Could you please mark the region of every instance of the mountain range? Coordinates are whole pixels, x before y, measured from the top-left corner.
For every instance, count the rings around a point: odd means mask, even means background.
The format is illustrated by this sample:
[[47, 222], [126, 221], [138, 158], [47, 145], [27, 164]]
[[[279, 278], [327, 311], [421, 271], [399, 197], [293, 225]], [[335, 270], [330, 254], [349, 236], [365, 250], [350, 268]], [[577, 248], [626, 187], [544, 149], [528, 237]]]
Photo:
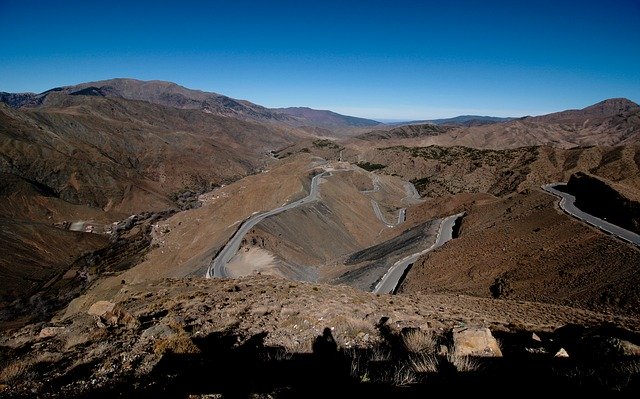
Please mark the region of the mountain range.
[[234, 99], [220, 94], [189, 89], [171, 82], [159, 81], [143, 81], [119, 78], [108, 80], [84, 83], [76, 85], [54, 88], [38, 94], [32, 93], [0, 93], [0, 101], [4, 102], [13, 107], [30, 107], [46, 105], [51, 101], [50, 97], [58, 93], [74, 96], [89, 96], [127, 99], [144, 101], [159, 105], [182, 109], [193, 109], [216, 115], [261, 122], [280, 122], [295, 126], [307, 126], [325, 128], [375, 126], [381, 123], [373, 120], [342, 115], [329, 111], [316, 110], [300, 107], [271, 109], [243, 100]]
[[[102, 388], [139, 385], [142, 391], [169, 380], [189, 391], [212, 375], [211, 363], [228, 370], [230, 363], [219, 359], [229, 348], [258, 350], [259, 361], [242, 359], [230, 372], [260, 364], [280, 375], [283, 369], [264, 363], [266, 358], [290, 359], [297, 371], [308, 354], [325, 358], [327, 366], [314, 364], [310, 377], [361, 362], [359, 352], [371, 354], [370, 374], [348, 375], [358, 387], [371, 377], [372, 389], [406, 382], [399, 372], [431, 379], [420, 359], [437, 363], [442, 376], [452, 376], [458, 362], [477, 359], [454, 354], [462, 346], [457, 335], [470, 332], [483, 340], [477, 350], [484, 358], [491, 328], [504, 345], [489, 353], [524, 366], [513, 374], [547, 378], [554, 353], [568, 353], [571, 361], [583, 359], [638, 362], [640, 339], [624, 329], [638, 330], [640, 307], [640, 253], [637, 246], [604, 233], [559, 209], [558, 198], [540, 188], [551, 182], [565, 182], [596, 217], [640, 230], [640, 106], [624, 98], [608, 99], [583, 109], [513, 119], [471, 115], [397, 125], [301, 107], [272, 109], [219, 94], [188, 89], [170, 82], [115, 79], [56, 88], [42, 93], [0, 93], [0, 331], [0, 392], [13, 396], [99, 396]], [[598, 341], [579, 332], [597, 322], [616, 326]], [[384, 376], [386, 351], [401, 354], [393, 383]], [[632, 366], [617, 379], [637, 388], [640, 375]], [[201, 364], [203, 376], [185, 384], [182, 368], [190, 370]], [[340, 353], [355, 354], [349, 362], [335, 360]], [[391, 291], [377, 289], [393, 277]], [[455, 386], [487, 377], [479, 373]], [[489, 382], [492, 390], [506, 379], [492, 371], [501, 382]], [[542, 364], [542, 371], [532, 372], [530, 365]], [[563, 328], [574, 332], [568, 342]]]

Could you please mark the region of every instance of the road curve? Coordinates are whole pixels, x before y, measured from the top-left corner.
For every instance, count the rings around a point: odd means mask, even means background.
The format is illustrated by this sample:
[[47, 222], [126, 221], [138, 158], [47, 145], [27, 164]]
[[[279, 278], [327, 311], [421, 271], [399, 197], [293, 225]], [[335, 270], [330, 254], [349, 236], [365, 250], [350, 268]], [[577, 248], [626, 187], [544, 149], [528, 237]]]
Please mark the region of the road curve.
[[375, 293], [393, 293], [395, 290], [406, 269], [416, 261], [419, 257], [432, 250], [441, 246], [448, 241], [452, 239], [454, 225], [457, 219], [463, 215], [463, 213], [449, 216], [441, 220], [435, 242], [428, 248], [420, 252], [408, 256], [394, 263], [381, 279], [372, 292]]
[[310, 191], [309, 195], [301, 199], [285, 205], [260, 214], [256, 214], [246, 219], [208, 267], [205, 276], [206, 278], [217, 277], [228, 277], [226, 270], [226, 265], [238, 251], [243, 238], [254, 226], [266, 218], [296, 207], [316, 200], [319, 192], [318, 186], [320, 178], [330, 172], [326, 171], [312, 177]]
[[551, 183], [541, 186], [542, 189], [560, 198], [559, 207], [568, 214], [607, 233], [615, 236], [625, 241], [635, 245], [640, 246], [640, 235], [613, 224], [582, 211], [575, 206], [575, 196], [558, 190], [555, 187], [567, 185], [564, 183]]
[[401, 208], [398, 212], [398, 216], [397, 223], [391, 223], [387, 221], [382, 212], [377, 201], [371, 199], [372, 208], [377, 218], [388, 227], [395, 227], [403, 223], [406, 219], [406, 208]]
[[[371, 198], [371, 202], [374, 213], [379, 220], [388, 227], [392, 228], [397, 226], [403, 223], [406, 219], [406, 208], [399, 209], [398, 214], [397, 223], [392, 223], [388, 222], [384, 216], [379, 206], [378, 202]], [[360, 192], [364, 193], [374, 193], [380, 191], [380, 179], [378, 175], [370, 173], [371, 178], [373, 186], [373, 190], [366, 190]], [[405, 185], [405, 189], [408, 195], [404, 198], [411, 198], [416, 199], [416, 195], [419, 200], [419, 195], [413, 184], [406, 182]]]

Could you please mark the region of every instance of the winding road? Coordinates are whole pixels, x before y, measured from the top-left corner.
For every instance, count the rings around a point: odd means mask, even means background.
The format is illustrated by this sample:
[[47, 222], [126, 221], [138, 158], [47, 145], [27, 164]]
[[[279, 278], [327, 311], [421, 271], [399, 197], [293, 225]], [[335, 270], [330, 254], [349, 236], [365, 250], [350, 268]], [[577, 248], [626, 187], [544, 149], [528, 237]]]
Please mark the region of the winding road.
[[542, 189], [560, 198], [559, 207], [568, 214], [578, 219], [607, 233], [615, 236], [625, 241], [635, 245], [640, 246], [640, 235], [613, 224], [582, 211], [575, 206], [575, 196], [558, 190], [555, 187], [567, 185], [564, 183], [552, 183], [541, 186]]
[[377, 218], [388, 227], [395, 227], [402, 223], [406, 220], [406, 208], [401, 208], [398, 212], [398, 216], [397, 223], [390, 223], [387, 221], [382, 213], [378, 203], [372, 199], [371, 200], [372, 207]]
[[[319, 182], [322, 177], [332, 173], [326, 170], [314, 176], [311, 181], [311, 185], [309, 195], [301, 199], [274, 209], [261, 213], [252, 215], [242, 223], [231, 238], [209, 265], [205, 274], [205, 278], [219, 277], [224, 278], [229, 277], [226, 268], [227, 263], [235, 256], [239, 249], [243, 238], [252, 228], [266, 218], [307, 203], [313, 202], [317, 199], [319, 191]], [[397, 223], [393, 224], [386, 221], [377, 202], [372, 199], [371, 201], [374, 212], [380, 221], [389, 227], [395, 227], [402, 223], [406, 220], [406, 208], [399, 209]], [[365, 193], [372, 193], [380, 190], [380, 178], [375, 174], [371, 175], [374, 189], [361, 192]], [[407, 192], [407, 198], [420, 198], [412, 183], [407, 183], [405, 187]]]
[[330, 172], [326, 171], [312, 177], [310, 191], [309, 195], [301, 199], [285, 205], [260, 214], [256, 214], [246, 219], [208, 267], [205, 276], [206, 278], [217, 277], [228, 277], [226, 270], [226, 265], [238, 251], [243, 238], [254, 226], [266, 218], [307, 203], [315, 201], [318, 196], [319, 188], [318, 190], [319, 180]]
[[463, 215], [463, 213], [449, 216], [441, 220], [435, 242], [428, 248], [424, 250], [406, 257], [394, 263], [385, 274], [376, 286], [372, 292], [375, 293], [393, 293], [398, 285], [407, 268], [414, 263], [419, 257], [432, 250], [441, 246], [448, 241], [452, 239], [453, 233], [453, 228], [457, 219]]
[[[406, 221], [406, 208], [402, 208], [398, 210], [398, 217], [396, 223], [391, 223], [387, 221], [383, 214], [377, 201], [371, 198], [371, 202], [374, 213], [379, 220], [388, 227], [395, 227]], [[404, 199], [420, 200], [420, 196], [412, 183], [408, 182], [405, 182], [405, 188], [407, 195]], [[374, 189], [361, 191], [363, 193], [372, 193], [380, 191], [380, 180], [379, 176], [375, 174], [371, 174], [371, 177]]]

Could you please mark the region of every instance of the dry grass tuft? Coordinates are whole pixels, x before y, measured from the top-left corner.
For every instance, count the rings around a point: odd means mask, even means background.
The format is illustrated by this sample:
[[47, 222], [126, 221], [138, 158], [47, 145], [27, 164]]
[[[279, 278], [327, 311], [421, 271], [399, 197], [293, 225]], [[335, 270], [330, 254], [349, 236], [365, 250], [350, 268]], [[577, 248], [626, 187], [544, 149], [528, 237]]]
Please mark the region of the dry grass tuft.
[[417, 377], [414, 371], [410, 366], [406, 365], [401, 365], [392, 371], [391, 377], [388, 382], [393, 385], [398, 387], [405, 386], [413, 384], [417, 382]]
[[410, 357], [409, 364], [414, 372], [423, 374], [432, 373], [436, 373], [440, 370], [438, 369], [439, 363], [437, 357], [433, 355], [418, 354]]
[[181, 334], [179, 335], [157, 340], [154, 345], [154, 353], [159, 354], [163, 354], [168, 352], [178, 354], [192, 354], [201, 352], [198, 348], [189, 337]]
[[29, 368], [30, 368], [31, 364], [27, 362], [16, 361], [11, 363], [5, 367], [0, 371], [0, 383], [5, 384], [10, 384], [16, 382], [22, 379]]
[[411, 353], [435, 353], [437, 349], [437, 340], [432, 331], [426, 332], [416, 329], [403, 334], [402, 339], [403, 344], [406, 350]]
[[471, 372], [476, 371], [480, 368], [480, 364], [472, 358], [468, 356], [464, 356], [456, 355], [453, 351], [449, 351], [446, 356], [447, 361], [459, 372]]
[[44, 352], [39, 354], [38, 354], [33, 357], [14, 360], [5, 366], [0, 372], [0, 384], [9, 384], [18, 382], [22, 380], [32, 378], [35, 373], [32, 369], [33, 366], [43, 363], [54, 363], [62, 359], [62, 354], [49, 352]]

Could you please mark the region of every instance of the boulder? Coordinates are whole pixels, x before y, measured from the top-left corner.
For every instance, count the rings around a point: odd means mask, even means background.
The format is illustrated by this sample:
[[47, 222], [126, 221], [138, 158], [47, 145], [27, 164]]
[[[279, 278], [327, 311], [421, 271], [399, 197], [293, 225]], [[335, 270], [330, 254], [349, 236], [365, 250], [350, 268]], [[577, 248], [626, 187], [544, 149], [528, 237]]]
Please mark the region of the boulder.
[[471, 356], [494, 357], [501, 357], [502, 353], [498, 344], [488, 328], [484, 327], [480, 328], [476, 327], [471, 327], [467, 328], [456, 328], [452, 331], [453, 339], [453, 344], [454, 354], [457, 356]]
[[144, 331], [143, 331], [141, 335], [141, 339], [158, 339], [167, 338], [176, 335], [176, 331], [170, 327], [164, 324], [157, 324], [150, 327]]
[[45, 327], [40, 330], [38, 337], [39, 339], [43, 339], [55, 337], [57, 335], [65, 329], [64, 327]]
[[137, 328], [139, 324], [138, 320], [123, 308], [117, 304], [107, 301], [98, 301], [90, 307], [87, 313], [94, 316], [98, 319], [97, 322], [100, 327], [123, 325], [129, 328]]
[[112, 312], [116, 304], [108, 301], [98, 301], [91, 305], [91, 306], [87, 312], [90, 315], [99, 316], [97, 317], [102, 317], [109, 312]]
[[620, 348], [623, 356], [639, 356], [640, 358], [640, 346], [624, 340], [620, 340]]

